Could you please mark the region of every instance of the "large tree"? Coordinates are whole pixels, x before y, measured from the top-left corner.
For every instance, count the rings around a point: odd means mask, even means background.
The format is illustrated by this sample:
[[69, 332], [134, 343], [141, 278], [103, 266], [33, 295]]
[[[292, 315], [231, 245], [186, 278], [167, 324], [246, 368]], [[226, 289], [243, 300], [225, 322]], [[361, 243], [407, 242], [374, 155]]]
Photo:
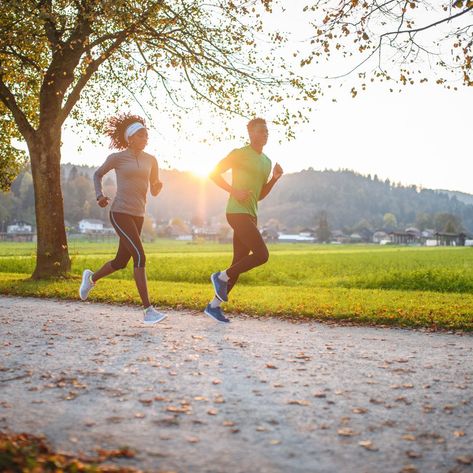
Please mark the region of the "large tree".
[[[7, 0], [0, 10], [0, 145], [1, 187], [6, 190], [25, 157], [13, 147], [14, 140], [25, 140], [28, 149], [34, 185], [37, 234], [37, 260], [33, 278], [65, 276], [71, 268], [64, 225], [63, 199], [61, 191], [60, 166], [61, 132], [67, 119], [99, 128], [103, 117], [101, 109], [117, 111], [124, 107], [131, 95], [140, 100], [155, 100], [159, 89], [164, 90], [178, 111], [202, 99], [217, 109], [247, 115], [251, 113], [250, 99], [257, 93], [277, 104], [285, 98], [281, 85], [287, 83], [306, 100], [313, 99], [315, 91], [304, 87], [300, 79], [290, 70], [283, 78], [284, 64], [278, 69], [278, 55], [273, 53], [268, 44], [281, 43], [282, 37], [273, 31], [264, 51], [259, 51], [254, 35], [262, 35], [264, 28], [262, 15], [270, 10], [271, 0], [232, 1], [209, 0]], [[302, 118], [298, 110], [294, 116], [286, 112], [278, 121], [287, 125]]]

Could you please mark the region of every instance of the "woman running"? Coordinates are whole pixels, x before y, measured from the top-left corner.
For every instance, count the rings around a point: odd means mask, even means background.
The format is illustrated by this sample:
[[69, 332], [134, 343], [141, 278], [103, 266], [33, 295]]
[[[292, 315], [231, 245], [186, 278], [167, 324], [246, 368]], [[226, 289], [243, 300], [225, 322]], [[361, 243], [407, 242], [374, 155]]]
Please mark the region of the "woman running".
[[131, 257], [134, 264], [134, 278], [144, 309], [144, 324], [149, 325], [162, 321], [166, 316], [155, 309], [150, 303], [148, 292], [145, 268], [146, 259], [140, 237], [144, 219], [147, 192], [149, 182], [151, 194], [156, 197], [162, 189], [162, 184], [159, 180], [159, 174], [157, 161], [155, 157], [143, 151], [148, 141], [148, 134], [144, 119], [138, 116], [129, 114], [123, 114], [111, 118], [107, 124], [106, 133], [110, 138], [111, 142], [110, 147], [121, 151], [109, 155], [104, 164], [94, 173], [94, 182], [97, 202], [100, 207], [106, 207], [111, 199], [103, 194], [102, 185], [102, 177], [111, 170], [115, 168], [117, 184], [117, 192], [110, 211], [110, 220], [119, 238], [119, 245], [117, 253], [114, 259], [106, 263], [95, 273], [88, 269], [84, 270], [79, 292], [81, 300], [86, 300], [89, 293], [98, 280], [118, 270], [126, 267]]

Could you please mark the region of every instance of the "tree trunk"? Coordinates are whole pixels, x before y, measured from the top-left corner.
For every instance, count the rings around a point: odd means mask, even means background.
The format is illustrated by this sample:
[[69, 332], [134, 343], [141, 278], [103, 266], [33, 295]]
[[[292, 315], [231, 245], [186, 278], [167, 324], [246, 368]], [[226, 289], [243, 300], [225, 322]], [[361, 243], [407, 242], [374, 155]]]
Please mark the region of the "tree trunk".
[[28, 142], [35, 196], [36, 225], [37, 229], [37, 254], [36, 267], [32, 275], [32, 279], [41, 279], [58, 278], [67, 276], [71, 267], [65, 230], [64, 218], [63, 199], [61, 188], [60, 169], [60, 160], [61, 130], [60, 126], [54, 126], [45, 130], [40, 128], [34, 135], [33, 139]]

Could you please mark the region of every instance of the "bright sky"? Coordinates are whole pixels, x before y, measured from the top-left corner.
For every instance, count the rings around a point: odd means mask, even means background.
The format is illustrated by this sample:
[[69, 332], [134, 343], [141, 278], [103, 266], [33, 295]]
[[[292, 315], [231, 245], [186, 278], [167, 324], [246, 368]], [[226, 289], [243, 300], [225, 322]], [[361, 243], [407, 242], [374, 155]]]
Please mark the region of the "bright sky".
[[[298, 128], [295, 141], [278, 143], [283, 139], [283, 132], [269, 123], [270, 137], [265, 152], [274, 162], [279, 162], [286, 172], [295, 172], [311, 167], [317, 170], [347, 168], [363, 174], [376, 174], [381, 178], [408, 185], [412, 184], [427, 188], [455, 190], [472, 193], [473, 160], [469, 156], [469, 135], [467, 131], [471, 113], [471, 90], [460, 88], [457, 92], [433, 85], [406, 86], [401, 93], [390, 93], [387, 84], [371, 84], [366, 91], [360, 91], [354, 100], [348, 91], [356, 80], [348, 78], [337, 93], [335, 89], [318, 103], [311, 117], [310, 127]], [[200, 113], [196, 108], [195, 115], [190, 115], [179, 133], [157, 113], [154, 118], [148, 151], [156, 155], [162, 168], [176, 168], [204, 175], [233, 148], [244, 145], [246, 120], [229, 117], [226, 126], [243, 136], [241, 140], [233, 141], [222, 139], [218, 142], [202, 144], [201, 140], [205, 137], [205, 130], [196, 130], [195, 119]], [[63, 162], [96, 166], [102, 163], [110, 152], [105, 141], [102, 147], [85, 142], [69, 129], [63, 135]], [[285, 18], [289, 28], [298, 28], [297, 15]], [[77, 151], [78, 144], [82, 146], [82, 152]], [[336, 64], [342, 71], [344, 64]]]
[[[265, 153], [275, 162], [279, 162], [286, 172], [295, 172], [312, 166], [315, 170], [348, 168], [364, 174], [377, 174], [381, 178], [406, 184], [413, 184], [428, 188], [457, 190], [473, 194], [473, 161], [470, 156], [469, 135], [467, 131], [471, 113], [470, 91], [463, 89], [457, 92], [448, 91], [436, 86], [410, 86], [400, 93], [389, 93], [384, 86], [373, 86], [353, 99], [346, 91], [334, 103], [328, 100], [322, 101], [313, 114], [312, 123], [315, 133], [309, 127], [299, 130], [295, 141], [279, 144], [278, 139], [282, 138], [280, 130], [270, 126], [270, 137]], [[187, 140], [185, 127], [179, 135], [172, 128], [163, 133], [159, 131], [159, 120], [156, 129], [152, 131], [148, 150], [157, 156], [162, 168], [170, 167], [205, 174], [234, 147], [243, 146], [243, 141], [222, 141], [209, 144], [200, 144], [198, 135]], [[90, 145], [69, 130], [64, 133], [63, 161], [77, 164], [100, 165], [110, 152], [105, 141], [103, 146]], [[229, 118], [229, 122], [238, 130], [245, 132], [245, 120]], [[76, 151], [79, 144], [84, 148], [82, 152]]]

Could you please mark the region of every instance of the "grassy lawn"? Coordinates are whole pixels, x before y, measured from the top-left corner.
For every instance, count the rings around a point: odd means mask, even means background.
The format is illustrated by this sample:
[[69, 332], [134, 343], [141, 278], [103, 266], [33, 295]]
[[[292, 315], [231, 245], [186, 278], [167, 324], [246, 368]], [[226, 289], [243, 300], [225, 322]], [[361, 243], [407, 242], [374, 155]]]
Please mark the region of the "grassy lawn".
[[[251, 314], [352, 321], [356, 323], [473, 330], [473, 248], [423, 248], [386, 246], [276, 244], [270, 246], [270, 260], [266, 265], [241, 276], [239, 284], [232, 293], [232, 301], [225, 306], [227, 311]], [[194, 244], [173, 241], [159, 240], [145, 245], [150, 293], [156, 305], [201, 310], [212, 296], [209, 276], [211, 272], [227, 267], [231, 258], [231, 246], [210, 243]], [[73, 241], [69, 244], [72, 263], [72, 278], [64, 281], [32, 281], [28, 278], [34, 267], [35, 245], [27, 243], [0, 243], [0, 293], [7, 294], [76, 299], [81, 272], [86, 268], [96, 269], [114, 255], [116, 243], [90, 243]], [[100, 282], [91, 294], [90, 300], [106, 302], [140, 304], [132, 277], [132, 263], [127, 268]]]

